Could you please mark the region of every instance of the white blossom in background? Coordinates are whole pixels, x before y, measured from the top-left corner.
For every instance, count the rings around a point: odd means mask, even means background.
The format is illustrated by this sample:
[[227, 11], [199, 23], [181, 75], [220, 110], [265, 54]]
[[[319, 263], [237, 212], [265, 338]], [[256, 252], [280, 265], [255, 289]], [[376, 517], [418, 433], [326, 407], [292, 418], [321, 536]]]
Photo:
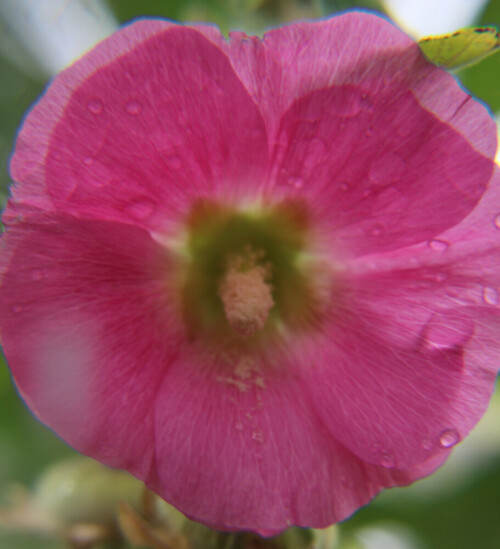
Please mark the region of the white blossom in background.
[[425, 544], [417, 537], [415, 533], [402, 524], [389, 522], [379, 522], [363, 528], [355, 532], [355, 538], [363, 549], [423, 549]]
[[33, 68], [33, 59], [41, 70], [50, 76], [57, 73], [118, 28], [118, 22], [102, 0], [0, 0], [0, 16], [3, 21], [0, 37], [0, 46], [4, 55], [26, 70]]
[[475, 19], [487, 3], [487, 0], [384, 0], [384, 4], [387, 11], [396, 22], [409, 33], [418, 38], [422, 36], [452, 32], [462, 27], [472, 25]]

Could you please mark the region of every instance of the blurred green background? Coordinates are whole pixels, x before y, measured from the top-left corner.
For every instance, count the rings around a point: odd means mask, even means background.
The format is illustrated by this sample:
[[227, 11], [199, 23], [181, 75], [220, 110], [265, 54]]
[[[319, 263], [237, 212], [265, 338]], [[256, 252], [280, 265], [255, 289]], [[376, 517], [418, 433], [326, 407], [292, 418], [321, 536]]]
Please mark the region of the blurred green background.
[[[457, 448], [448, 463], [435, 475], [410, 487], [387, 491], [341, 526], [342, 539], [345, 547], [372, 549], [500, 549], [500, 396], [498, 390], [489, 411], [471, 436]], [[161, 16], [177, 20], [202, 20], [216, 22], [225, 33], [230, 27], [261, 34], [265, 28], [295, 19], [323, 16], [345, 9], [357, 7], [377, 9], [384, 13], [386, 6], [383, 1], [353, 2], [346, 0], [110, 0], [100, 6], [108, 9], [107, 18], [122, 23], [139, 16]], [[15, 31], [8, 12], [9, 0], [2, 0], [8, 9], [0, 13], [0, 116], [0, 204], [6, 199], [9, 181], [8, 162], [17, 130], [27, 110], [40, 94], [50, 77], [49, 71], [41, 67], [28, 43], [43, 39], [39, 34], [29, 32], [30, 19], [29, 2], [25, 2], [23, 14], [26, 32]], [[49, 430], [40, 425], [25, 408], [12, 386], [6, 366], [0, 355], [0, 503], [5, 503], [9, 487], [16, 483], [31, 486], [37, 476], [52, 462], [75, 454]], [[500, 54], [496, 54], [475, 66], [459, 72], [457, 76], [469, 90], [485, 102], [494, 114], [500, 112]], [[0, 549], [23, 549], [27, 548], [56, 549], [63, 547], [62, 543], [27, 535], [2, 532], [0, 526]], [[469, 25], [500, 24], [500, 1], [492, 0], [483, 4]], [[85, 9], [95, 14], [95, 25], [101, 24], [99, 13], [91, 0], [81, 2]], [[65, 0], [60, 10], [70, 10], [75, 0]], [[428, 18], [436, 15], [429, 6]]]

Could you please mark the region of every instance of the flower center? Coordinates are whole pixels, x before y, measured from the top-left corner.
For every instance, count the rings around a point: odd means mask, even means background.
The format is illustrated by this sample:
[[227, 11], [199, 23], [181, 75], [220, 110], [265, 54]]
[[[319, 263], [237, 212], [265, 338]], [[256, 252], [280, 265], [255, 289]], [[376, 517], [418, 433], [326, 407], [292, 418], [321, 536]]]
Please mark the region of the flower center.
[[179, 272], [179, 278], [182, 314], [188, 332], [193, 339], [201, 337], [218, 345], [252, 349], [287, 330], [306, 329], [316, 326], [324, 304], [324, 279], [322, 266], [307, 246], [312, 240], [309, 222], [303, 203], [288, 202], [273, 206], [243, 209], [232, 208], [205, 200], [201, 200], [194, 205], [186, 222], [186, 231], [181, 250], [184, 261]]
[[270, 310], [274, 305], [271, 288], [269, 283], [271, 266], [258, 264], [258, 259], [264, 255], [248, 250], [245, 255], [230, 256], [228, 261], [227, 269], [219, 289], [219, 294], [223, 304], [226, 317], [232, 329], [241, 336], [249, 336], [263, 329], [268, 319]]

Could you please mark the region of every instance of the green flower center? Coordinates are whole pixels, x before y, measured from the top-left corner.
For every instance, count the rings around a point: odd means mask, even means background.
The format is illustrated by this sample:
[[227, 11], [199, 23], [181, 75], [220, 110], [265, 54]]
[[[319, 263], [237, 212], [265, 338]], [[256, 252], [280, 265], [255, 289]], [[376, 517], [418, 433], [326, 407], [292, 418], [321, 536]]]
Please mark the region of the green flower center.
[[238, 341], [242, 345], [253, 345], [287, 329], [305, 327], [319, 308], [320, 300], [316, 275], [317, 265], [307, 251], [311, 235], [309, 220], [301, 203], [288, 202], [265, 208], [232, 209], [204, 200], [195, 204], [187, 220], [187, 230], [184, 248], [186, 260], [181, 275], [183, 316], [190, 334], [194, 337], [202, 335], [217, 339]]

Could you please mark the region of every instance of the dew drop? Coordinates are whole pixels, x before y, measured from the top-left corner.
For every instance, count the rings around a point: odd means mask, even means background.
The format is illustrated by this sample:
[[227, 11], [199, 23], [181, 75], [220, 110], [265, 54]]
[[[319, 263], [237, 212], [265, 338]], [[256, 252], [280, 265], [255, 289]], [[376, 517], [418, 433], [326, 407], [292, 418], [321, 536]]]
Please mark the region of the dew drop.
[[253, 431], [251, 437], [254, 441], [260, 443], [258, 444], [263, 444], [264, 442], [264, 434], [259, 430], [255, 431]]
[[376, 226], [371, 229], [371, 234], [374, 236], [380, 236], [383, 232], [383, 230], [381, 226]]
[[451, 428], [449, 429], [443, 430], [439, 436], [439, 443], [441, 447], [445, 448], [449, 448], [457, 444], [460, 440], [460, 435], [455, 429]]
[[287, 183], [291, 186], [296, 189], [299, 189], [303, 187], [304, 182], [301, 176], [291, 176], [290, 178], [289, 176]]
[[393, 455], [389, 453], [385, 453], [381, 458], [379, 462], [380, 465], [387, 468], [393, 468], [395, 465], [395, 460]]
[[91, 157], [88, 156], [83, 158], [83, 164], [87, 166], [93, 165], [94, 159]]
[[458, 316], [443, 314], [442, 315], [434, 314], [425, 327], [425, 334], [426, 340], [430, 348], [444, 351], [459, 348], [469, 341], [473, 334], [475, 327], [474, 323], [471, 319]]
[[434, 239], [435, 240], [430, 240], [428, 243], [429, 248], [437, 252], [442, 252], [446, 251], [448, 247], [448, 243], [442, 240]]
[[373, 190], [369, 189], [368, 189], [364, 191], [363, 190], [362, 196], [365, 200], [373, 195]]
[[484, 302], [490, 305], [498, 305], [499, 303], [499, 296], [498, 292], [495, 288], [491, 287], [484, 287], [483, 292], [483, 298]]
[[34, 269], [29, 272], [31, 280], [36, 281], [38, 281], [42, 279], [43, 277], [43, 273], [41, 270], [37, 269]]
[[132, 201], [124, 207], [124, 212], [134, 219], [139, 220], [145, 220], [149, 218], [153, 213], [155, 208], [155, 204], [150, 199], [146, 198], [140, 198]]
[[348, 190], [349, 188], [348, 182], [342, 181], [338, 184], [340, 189], [340, 190], [344, 191], [344, 192]]
[[427, 437], [423, 439], [421, 443], [423, 449], [426, 450], [430, 450], [432, 449], [434, 445], [430, 438], [427, 438]]
[[238, 422], [237, 424], [236, 422], [235, 429], [238, 431], [242, 431], [243, 429], [243, 424], [240, 422]]
[[311, 140], [310, 147], [314, 152], [315, 155], [320, 156], [326, 154], [328, 147], [324, 140], [320, 138], [315, 138]]
[[23, 309], [22, 305], [17, 304], [12, 306], [12, 311], [17, 314], [18, 313], [20, 313]]
[[101, 113], [103, 109], [103, 107], [102, 103], [98, 100], [92, 100], [87, 103], [87, 107], [90, 112], [97, 115]]
[[435, 279], [436, 277], [436, 281], [440, 282], [444, 282], [447, 278], [447, 274], [445, 273], [437, 273]]
[[496, 228], [500, 230], [500, 214], [497, 214], [494, 219], [493, 221]]
[[363, 94], [360, 99], [360, 105], [361, 109], [369, 112], [373, 112], [374, 108], [374, 104], [373, 101], [369, 95]]
[[140, 113], [142, 109], [142, 105], [139, 101], [135, 100], [130, 100], [132, 101], [128, 102], [125, 108], [128, 114], [132, 116], [134, 116]]

